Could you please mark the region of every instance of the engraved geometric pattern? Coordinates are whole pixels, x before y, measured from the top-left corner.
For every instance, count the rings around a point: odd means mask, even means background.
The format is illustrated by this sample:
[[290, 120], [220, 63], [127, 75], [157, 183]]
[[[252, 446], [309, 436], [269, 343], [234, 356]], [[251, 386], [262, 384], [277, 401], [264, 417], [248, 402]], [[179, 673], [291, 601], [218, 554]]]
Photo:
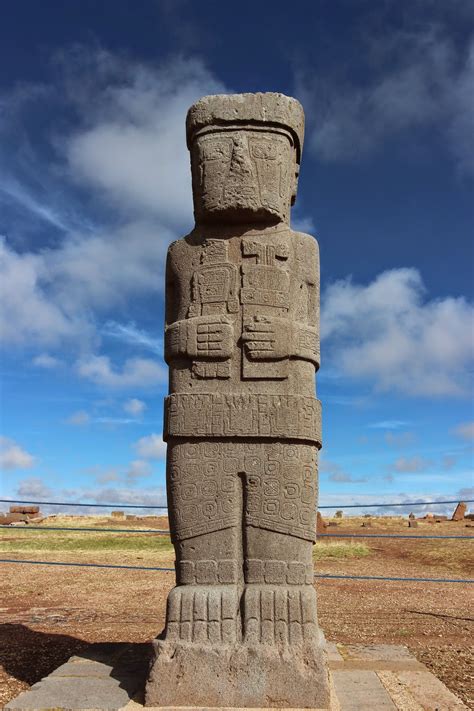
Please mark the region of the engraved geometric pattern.
[[317, 494], [317, 447], [298, 443], [273, 442], [269, 443], [235, 442], [173, 442], [168, 444], [168, 485], [172, 517], [172, 534], [175, 541], [239, 525], [242, 498], [245, 524], [313, 541], [315, 537]]

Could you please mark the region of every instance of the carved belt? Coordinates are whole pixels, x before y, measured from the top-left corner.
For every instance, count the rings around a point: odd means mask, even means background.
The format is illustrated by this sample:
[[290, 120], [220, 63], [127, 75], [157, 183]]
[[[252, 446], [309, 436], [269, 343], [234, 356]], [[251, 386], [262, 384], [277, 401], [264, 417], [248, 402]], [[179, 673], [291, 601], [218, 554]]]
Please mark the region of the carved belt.
[[273, 438], [305, 440], [321, 447], [321, 403], [317, 398], [294, 395], [251, 394], [247, 395], [208, 393], [175, 394], [165, 397], [164, 440], [175, 437], [198, 438], [223, 437]]

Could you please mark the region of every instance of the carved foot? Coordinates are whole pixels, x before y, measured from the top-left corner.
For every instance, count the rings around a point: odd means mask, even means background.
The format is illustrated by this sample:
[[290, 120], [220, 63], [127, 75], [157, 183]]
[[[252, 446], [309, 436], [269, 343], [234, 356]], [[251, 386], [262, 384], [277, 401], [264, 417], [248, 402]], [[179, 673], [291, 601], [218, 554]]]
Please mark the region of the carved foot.
[[229, 644], [240, 638], [239, 603], [239, 594], [236, 586], [226, 585], [215, 586], [193, 585], [180, 585], [171, 590], [167, 603], [166, 641], [172, 642], [176, 641], [217, 644], [222, 643]]
[[291, 586], [250, 584], [246, 586], [243, 601], [243, 608], [244, 642], [250, 645], [259, 644], [273, 645], [273, 644], [297, 646], [309, 642], [319, 642], [319, 636], [316, 611], [316, 594], [314, 589], [311, 585]]

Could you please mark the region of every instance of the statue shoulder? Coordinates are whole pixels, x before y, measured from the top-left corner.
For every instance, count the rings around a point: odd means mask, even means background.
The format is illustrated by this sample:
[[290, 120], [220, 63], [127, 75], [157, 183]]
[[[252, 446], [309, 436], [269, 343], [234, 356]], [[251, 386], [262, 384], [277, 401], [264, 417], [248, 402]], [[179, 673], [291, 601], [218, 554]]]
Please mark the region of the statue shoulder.
[[186, 254], [189, 252], [190, 248], [186, 237], [175, 240], [168, 245], [167, 256], [167, 262], [168, 266], [175, 270], [176, 265], [182, 264], [186, 258]]
[[298, 247], [298, 251], [304, 253], [310, 260], [314, 260], [319, 264], [319, 245], [317, 239], [313, 236], [309, 234], [301, 232], [293, 231], [293, 236], [296, 243]]

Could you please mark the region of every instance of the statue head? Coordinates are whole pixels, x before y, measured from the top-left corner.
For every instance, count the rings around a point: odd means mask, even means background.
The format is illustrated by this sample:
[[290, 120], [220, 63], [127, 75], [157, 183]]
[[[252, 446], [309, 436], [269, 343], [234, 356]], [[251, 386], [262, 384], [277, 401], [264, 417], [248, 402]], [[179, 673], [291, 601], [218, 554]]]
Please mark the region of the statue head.
[[191, 163], [195, 217], [198, 224], [215, 221], [274, 224], [289, 221], [290, 208], [295, 202], [304, 132], [304, 114], [300, 103], [294, 99], [278, 93], [257, 93], [253, 94], [219, 95], [203, 97], [189, 109], [186, 122], [187, 141], [191, 156]]

